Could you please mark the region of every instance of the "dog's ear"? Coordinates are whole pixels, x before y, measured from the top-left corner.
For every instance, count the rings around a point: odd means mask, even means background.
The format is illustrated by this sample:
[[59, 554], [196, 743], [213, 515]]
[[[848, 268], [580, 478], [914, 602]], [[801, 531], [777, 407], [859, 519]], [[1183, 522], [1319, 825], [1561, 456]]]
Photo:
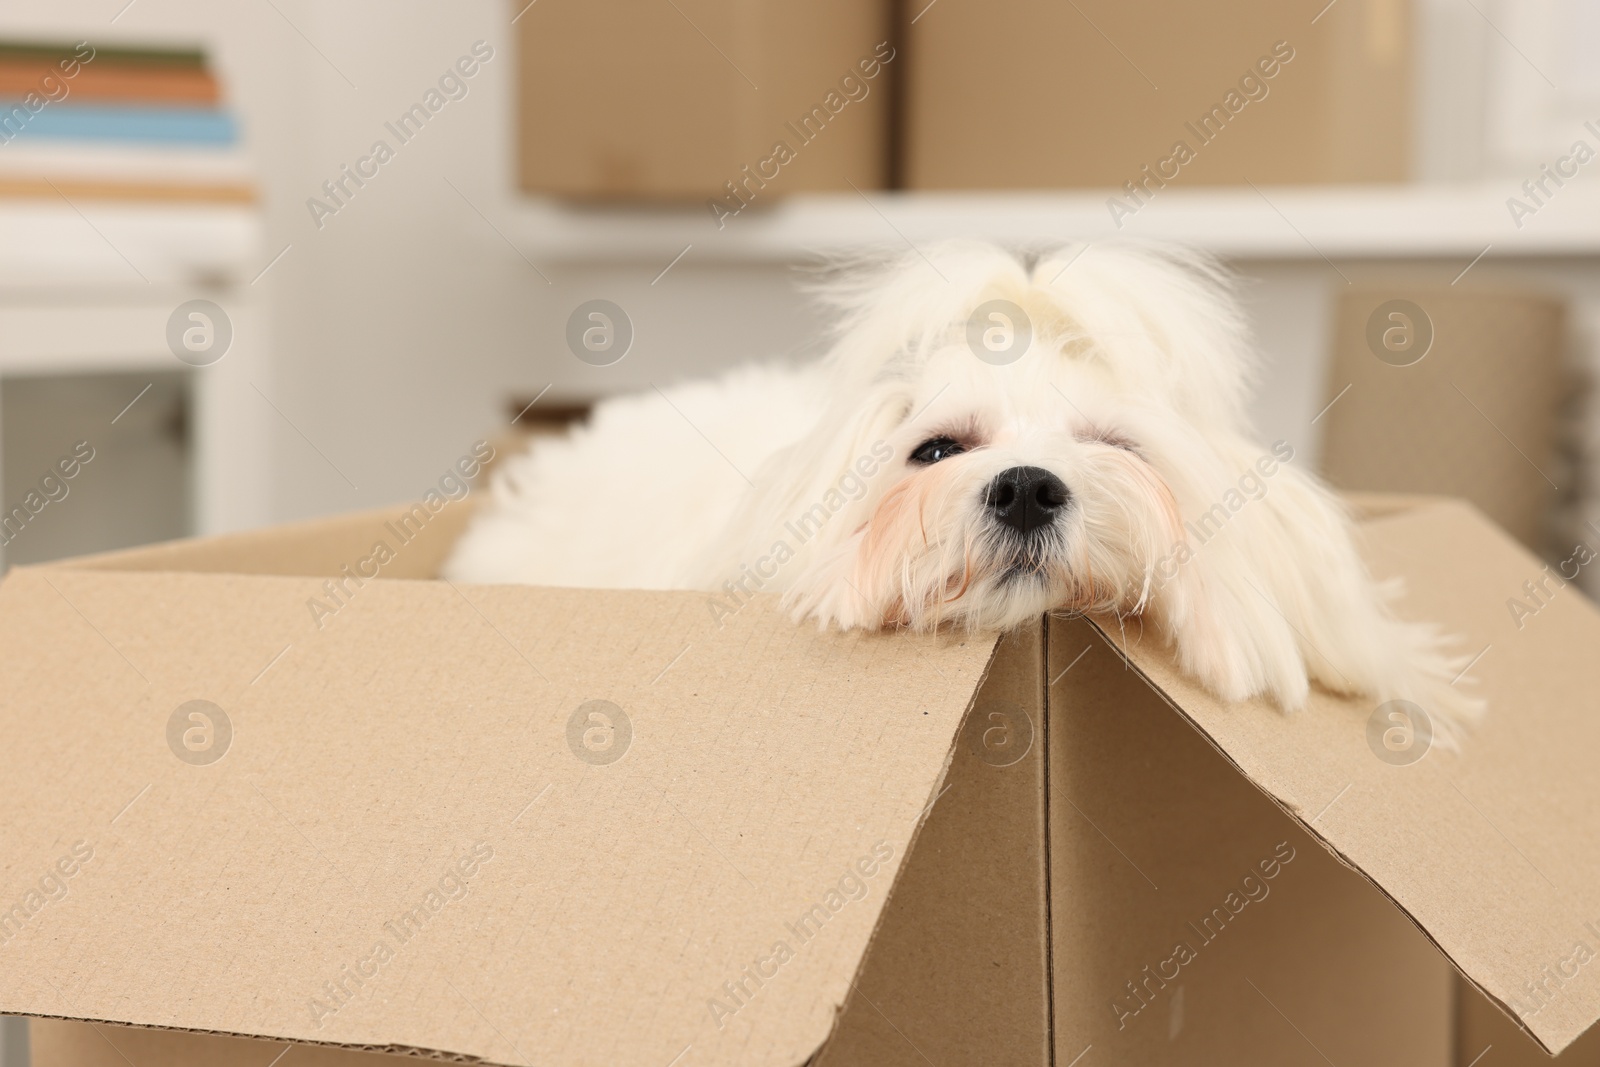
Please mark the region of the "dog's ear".
[[1480, 704], [1455, 684], [1464, 661], [1445, 652], [1445, 642], [1433, 627], [1396, 619], [1358, 554], [1353, 524], [1339, 498], [1292, 463], [1293, 450], [1280, 442], [1272, 452], [1254, 453], [1240, 440], [1223, 449], [1223, 467], [1243, 472], [1207, 505], [1189, 508], [1186, 525], [1188, 555], [1162, 589], [1155, 606], [1178, 651], [1182, 666], [1229, 700], [1267, 693], [1286, 709], [1302, 706], [1308, 693], [1308, 678], [1335, 692], [1364, 695], [1376, 701], [1407, 699], [1419, 704], [1433, 717], [1436, 735], [1448, 743], [1458, 727], [1473, 717]]
[[[843, 541], [859, 527], [893, 479], [892, 472], [905, 458], [895, 454], [889, 442], [911, 408], [912, 398], [908, 384], [889, 379], [866, 388], [855, 403], [827, 403], [817, 424], [793, 443], [773, 455], [755, 474], [755, 489], [745, 498], [732, 524], [738, 556], [729, 557], [728, 544], [717, 545], [715, 557], [706, 561], [711, 572], [770, 554], [779, 540], [788, 548], [778, 582], [767, 590], [785, 589], [818, 557]], [[720, 572], [699, 576], [713, 586], [729, 576]]]
[[1182, 669], [1227, 701], [1241, 701], [1264, 693], [1286, 708], [1302, 707], [1308, 692], [1306, 664], [1294, 625], [1280, 607], [1272, 585], [1270, 554], [1283, 552], [1290, 546], [1260, 543], [1255, 533], [1244, 532], [1243, 525], [1275, 527], [1258, 512], [1253, 523], [1241, 512], [1230, 516], [1224, 503], [1207, 510], [1187, 508], [1184, 539], [1156, 569], [1157, 594], [1152, 598], [1152, 613], [1175, 646]]
[[1371, 581], [1355, 550], [1350, 523], [1336, 497], [1292, 465], [1293, 449], [1284, 443], [1258, 453], [1240, 438], [1208, 441], [1204, 480], [1192, 468], [1184, 497], [1185, 539], [1174, 577], [1164, 588], [1164, 615], [1184, 667], [1230, 700], [1266, 693], [1288, 709], [1302, 706], [1308, 693], [1308, 675], [1333, 690], [1371, 693], [1385, 672], [1373, 661], [1372, 629], [1383, 615]]

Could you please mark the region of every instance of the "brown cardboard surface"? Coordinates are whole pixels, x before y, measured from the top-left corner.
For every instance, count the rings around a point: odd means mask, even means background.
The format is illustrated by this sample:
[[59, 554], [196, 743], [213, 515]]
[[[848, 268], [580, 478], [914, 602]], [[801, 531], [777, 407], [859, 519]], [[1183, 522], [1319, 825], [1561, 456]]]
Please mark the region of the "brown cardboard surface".
[[1005, 637], [961, 733], [947, 776], [894, 888], [835, 1033], [816, 1062], [816, 1067], [925, 1067], [926, 1063], [1049, 1065], [1049, 956], [1046, 854], [1046, 763], [1048, 720], [1043, 702], [1044, 628], [1032, 625]]
[[[906, 167], [907, 187], [924, 190], [1015, 188], [1105, 187], [1108, 192], [1143, 181], [1158, 200], [1166, 187], [1232, 183], [1378, 182], [1404, 180], [1409, 174], [1411, 10], [1405, 0], [1367, 0], [1358, 4], [1302, 5], [1270, 0], [1076, 0], [945, 0], [908, 4]], [[1255, 66], [1282, 42], [1294, 56], [1269, 79], [1261, 80]], [[1199, 123], [1218, 105], [1226, 123], [1198, 137]], [[1193, 157], [1161, 166], [1181, 140]], [[1239, 90], [1242, 78], [1256, 73], [1253, 101]]]
[[30, 1022], [31, 1067], [186, 1067], [290, 1067], [402, 1067], [416, 1062], [415, 1058], [326, 1046], [298, 1045], [288, 1054], [284, 1042], [51, 1019], [35, 1019]]
[[1236, 770], [1084, 621], [1051, 619], [1050, 634], [1052, 930], [1055, 979], [1056, 1061], [1128, 1065], [1219, 1064], [1444, 1066], [1450, 1059], [1450, 966], [1414, 928], [1356, 873], [1343, 867]]
[[[1326, 401], [1342, 393], [1323, 418], [1322, 471], [1333, 484], [1349, 489], [1437, 493], [1469, 500], [1526, 545], [1540, 547], [1556, 489], [1541, 473], [1559, 481], [1555, 458], [1561, 398], [1569, 385], [1564, 367], [1564, 303], [1559, 299], [1484, 287], [1466, 290], [1403, 283], [1346, 289], [1339, 298]], [[1410, 349], [1391, 353], [1381, 342], [1386, 330], [1397, 345]], [[1378, 344], [1371, 337], [1376, 319]]]
[[1162, 690], [1245, 775], [1298, 819], [1323, 845], [1382, 889], [1485, 995], [1516, 1014], [1521, 1025], [1546, 1051], [1561, 1051], [1600, 1016], [1600, 974], [1573, 957], [1592, 954], [1600, 924], [1600, 795], [1594, 788], [1593, 758], [1600, 749], [1600, 695], [1593, 683], [1593, 650], [1600, 645], [1600, 613], [1574, 589], [1561, 590], [1519, 628], [1506, 601], [1523, 595], [1523, 581], [1540, 578], [1542, 565], [1468, 505], [1449, 501], [1365, 524], [1368, 555], [1379, 576], [1405, 574], [1408, 590], [1400, 609], [1409, 616], [1437, 620], [1463, 637], [1468, 654], [1483, 653], [1472, 668], [1493, 710], [1457, 756], [1435, 749], [1410, 766], [1396, 766], [1376, 758], [1365, 739], [1370, 705], [1317, 692], [1303, 715], [1262, 714], [1262, 707], [1222, 704], [1177, 673], [1162, 653], [1130, 636], [1108, 638], [1124, 647], [1131, 664]]
[[1357, 523], [1398, 515], [1420, 508], [1444, 502], [1447, 498], [1436, 495], [1422, 494], [1407, 494], [1387, 492], [1347, 491], [1340, 495]]
[[[887, 178], [888, 105], [901, 56], [867, 80], [857, 66], [891, 37], [887, 3], [877, 0], [822, 0], [798, 5], [768, 0], [609, 0], [605, 3], [549, 3], [528, 8], [519, 16], [518, 99], [520, 186], [527, 192], [596, 199], [624, 197], [696, 203], [729, 195], [725, 182], [740, 184], [740, 196], [760, 206], [791, 192], [880, 188]], [[773, 151], [780, 141], [791, 154], [787, 159]], [[823, 108], [808, 128], [802, 120]], [[841, 92], [841, 79], [856, 78]]]
[[1565, 1067], [1597, 1067], [1600, 1063], [1600, 1028], [1592, 1027], [1556, 1057], [1551, 1057], [1497, 1007], [1470, 985], [1458, 979], [1455, 1021], [1455, 1054], [1452, 1067]]
[[[990, 641], [832, 635], [794, 626], [768, 602], [748, 607], [718, 631], [700, 596], [370, 581], [317, 630], [306, 603], [326, 593], [317, 579], [52, 567], [14, 570], [0, 587], [0, 726], [6, 733], [0, 800], [9, 815], [0, 862], [0, 901], [19, 900], [79, 847], [66, 893], [27, 914], [3, 950], [0, 1011], [362, 1046], [428, 1050], [504, 1063], [666, 1064], [692, 1046], [696, 1063], [801, 1063], [826, 1039], [992, 648]], [[167, 745], [168, 716], [195, 698], [216, 702], [233, 723], [226, 755], [206, 767], [182, 762]], [[588, 763], [569, 742], [569, 717], [591, 699], [615, 701], [631, 722], [631, 745], [616, 763]], [[423, 907], [421, 929], [385, 925]], [[770, 969], [758, 985], [742, 968]]]
[[53, 566], [87, 569], [126, 571], [170, 571], [325, 577], [340, 578], [342, 568], [354, 568], [382, 542], [393, 557], [379, 568], [382, 577], [432, 579], [465, 525], [476, 502], [471, 496], [430, 513], [424, 505], [390, 507], [212, 537], [185, 539], [60, 561]]

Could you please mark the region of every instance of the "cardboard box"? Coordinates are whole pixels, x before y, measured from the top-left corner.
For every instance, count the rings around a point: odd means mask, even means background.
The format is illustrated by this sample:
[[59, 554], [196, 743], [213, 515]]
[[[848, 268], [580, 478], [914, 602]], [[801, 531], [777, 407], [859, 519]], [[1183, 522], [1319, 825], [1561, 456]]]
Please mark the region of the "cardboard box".
[[[1570, 386], [1565, 369], [1565, 303], [1560, 298], [1465, 284], [1460, 288], [1399, 282], [1340, 288], [1325, 402], [1331, 404], [1318, 421], [1323, 434], [1322, 471], [1332, 484], [1351, 490], [1434, 493], [1467, 499], [1536, 552], [1546, 544], [1551, 509], [1563, 474], [1556, 457], [1560, 404]], [[1565, 560], [1575, 547], [1570, 543], [1550, 546]]]
[[1600, 1062], [1600, 1028], [1592, 1027], [1554, 1059], [1501, 1011], [1467, 983], [1457, 980], [1456, 1067], [1485, 1067], [1492, 1062], [1498, 1067], [1593, 1067]]
[[1406, 0], [1373, 0], [1306, 7], [1272, 0], [1076, 0], [990, 0], [982, 4], [913, 2], [908, 7], [906, 186], [922, 190], [1122, 187], [1131, 181], [1156, 197], [1165, 186], [1401, 181], [1409, 174], [1411, 10]]
[[517, 19], [520, 186], [526, 192], [583, 198], [726, 202], [730, 211], [769, 203], [786, 193], [881, 188], [887, 177], [889, 105], [897, 62], [886, 0], [825, 0], [797, 5], [770, 0], [606, 0], [602, 2], [528, 5]]
[[[1600, 613], [1574, 592], [1552, 598], [1520, 632], [1503, 603], [1540, 564], [1467, 505], [1400, 499], [1370, 505], [1363, 536], [1377, 573], [1407, 578], [1405, 609], [1463, 634], [1495, 711], [1459, 754], [1371, 741], [1375, 708], [1319, 692], [1303, 715], [1215, 701], [1136, 628], [1052, 616], [1003, 639], [818, 633], [759, 599], [717, 627], [702, 594], [459, 586], [431, 580], [467, 509], [369, 514], [12, 571], [0, 586], [0, 804], [7, 810], [0, 902], [16, 901], [0, 954], [0, 1012], [96, 1022], [40, 1024], [38, 1067], [115, 1061], [267, 1065], [288, 1043], [325, 1045], [329, 1065], [383, 1050], [506, 1064], [1347, 1063], [1444, 1066], [1454, 1056], [1450, 962], [1544, 1049], [1563, 1049], [1600, 1015], [1600, 970], [1591, 965], [1600, 917], [1600, 816], [1590, 764], [1600, 745], [1592, 650], [1600, 643]], [[390, 555], [377, 580], [338, 579], [382, 542]]]

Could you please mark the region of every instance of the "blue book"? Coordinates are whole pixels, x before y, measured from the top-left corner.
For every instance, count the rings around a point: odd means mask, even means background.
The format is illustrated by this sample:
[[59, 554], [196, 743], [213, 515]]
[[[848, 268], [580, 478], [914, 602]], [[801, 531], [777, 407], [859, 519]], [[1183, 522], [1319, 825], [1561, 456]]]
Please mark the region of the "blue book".
[[199, 145], [231, 145], [237, 141], [237, 126], [231, 114], [211, 108], [57, 104], [49, 103], [37, 112], [31, 112], [18, 100], [0, 100], [0, 146], [17, 138]]

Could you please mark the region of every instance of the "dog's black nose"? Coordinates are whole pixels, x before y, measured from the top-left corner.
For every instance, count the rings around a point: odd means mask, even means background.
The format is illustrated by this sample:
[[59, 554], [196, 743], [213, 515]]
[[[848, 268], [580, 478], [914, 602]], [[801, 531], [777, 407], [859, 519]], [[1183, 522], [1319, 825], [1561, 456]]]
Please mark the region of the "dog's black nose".
[[1057, 476], [1039, 466], [1011, 467], [1000, 473], [989, 486], [986, 502], [999, 521], [1020, 533], [1026, 534], [1053, 521], [1059, 511], [1069, 503], [1071, 494], [1068, 488]]

